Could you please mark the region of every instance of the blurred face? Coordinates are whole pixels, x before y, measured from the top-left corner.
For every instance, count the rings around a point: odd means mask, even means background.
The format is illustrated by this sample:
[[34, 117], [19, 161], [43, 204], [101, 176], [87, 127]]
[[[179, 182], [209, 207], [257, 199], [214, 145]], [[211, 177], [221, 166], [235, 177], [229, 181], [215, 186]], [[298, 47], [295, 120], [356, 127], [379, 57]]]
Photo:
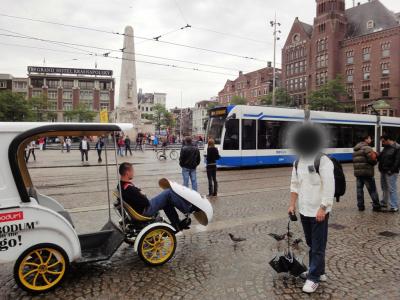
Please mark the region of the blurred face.
[[385, 145], [383, 146], [388, 145], [388, 140], [382, 139], [381, 138], [382, 144], [383, 145]]
[[368, 145], [372, 143], [372, 139], [369, 135], [369, 137], [365, 139], [365, 141]]

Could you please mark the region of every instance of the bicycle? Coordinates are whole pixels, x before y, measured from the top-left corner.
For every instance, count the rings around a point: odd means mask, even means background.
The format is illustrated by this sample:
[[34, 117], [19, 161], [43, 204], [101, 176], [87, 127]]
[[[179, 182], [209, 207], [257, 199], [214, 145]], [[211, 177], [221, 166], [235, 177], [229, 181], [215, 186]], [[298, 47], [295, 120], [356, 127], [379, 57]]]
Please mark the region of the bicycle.
[[[161, 149], [163, 150], [157, 150], [156, 155], [157, 159], [161, 161], [162, 160], [167, 160], [167, 156], [168, 157], [166, 149]], [[177, 151], [173, 149], [171, 149], [169, 155], [170, 159], [173, 160], [174, 160], [178, 159], [178, 155], [179, 156]]]

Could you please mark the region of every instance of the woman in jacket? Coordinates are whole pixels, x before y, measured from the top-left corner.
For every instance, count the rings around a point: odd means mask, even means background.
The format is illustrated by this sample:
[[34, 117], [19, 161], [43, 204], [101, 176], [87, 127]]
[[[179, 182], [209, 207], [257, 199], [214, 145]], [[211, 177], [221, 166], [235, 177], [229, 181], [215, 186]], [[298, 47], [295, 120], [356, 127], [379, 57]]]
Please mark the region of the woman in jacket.
[[209, 196], [217, 196], [218, 186], [216, 175], [217, 168], [216, 161], [221, 158], [220, 157], [218, 150], [215, 146], [215, 143], [213, 139], [209, 139], [208, 141], [207, 156], [206, 161], [207, 159], [207, 167], [206, 165], [209, 190]]

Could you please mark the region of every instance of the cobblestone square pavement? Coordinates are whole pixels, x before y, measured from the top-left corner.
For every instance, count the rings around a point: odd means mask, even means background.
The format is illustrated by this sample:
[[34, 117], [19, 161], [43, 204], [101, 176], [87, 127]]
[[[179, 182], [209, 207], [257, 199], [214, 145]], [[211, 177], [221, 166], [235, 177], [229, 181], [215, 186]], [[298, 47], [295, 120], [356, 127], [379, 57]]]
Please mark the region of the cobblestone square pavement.
[[[279, 246], [267, 233], [284, 233], [286, 228], [290, 167], [218, 171], [220, 195], [212, 201], [214, 208], [214, 219], [207, 229], [193, 223], [192, 229], [177, 237], [178, 245], [174, 260], [160, 267], [147, 267], [128, 245], [123, 245], [108, 262], [74, 266], [62, 286], [51, 292], [33, 299], [343, 299], [400, 299], [400, 214], [374, 213], [366, 194], [366, 211], [358, 212], [356, 205], [355, 184], [351, 164], [345, 164], [344, 168], [347, 175], [348, 189], [340, 203], [335, 203], [330, 220], [330, 229], [327, 253], [327, 283], [323, 283], [315, 294], [311, 296], [301, 293], [302, 280], [276, 274], [268, 264]], [[29, 162], [34, 182], [39, 191], [60, 201], [70, 212], [79, 233], [98, 230], [107, 220], [106, 199], [105, 167], [97, 164], [94, 151], [90, 152], [90, 166], [81, 166], [79, 152], [63, 153], [49, 150], [37, 153], [37, 162]], [[157, 162], [153, 151], [134, 153], [133, 157], [128, 156], [127, 160], [135, 163], [136, 177], [135, 183], [151, 197], [160, 191], [156, 182], [163, 176], [181, 183], [180, 169], [176, 161]], [[15, 285], [12, 273], [12, 264], [0, 266], [0, 299], [32, 299]], [[202, 166], [198, 171], [200, 193], [206, 194], [207, 182], [205, 171]], [[247, 239], [242, 242], [235, 244], [229, 239], [228, 232]], [[300, 224], [296, 223], [292, 230], [296, 237], [303, 237]], [[116, 184], [116, 166], [110, 166], [109, 170], [113, 179], [112, 186]], [[385, 230], [399, 234], [388, 238], [379, 234]], [[299, 255], [304, 256], [306, 250], [304, 246]]]

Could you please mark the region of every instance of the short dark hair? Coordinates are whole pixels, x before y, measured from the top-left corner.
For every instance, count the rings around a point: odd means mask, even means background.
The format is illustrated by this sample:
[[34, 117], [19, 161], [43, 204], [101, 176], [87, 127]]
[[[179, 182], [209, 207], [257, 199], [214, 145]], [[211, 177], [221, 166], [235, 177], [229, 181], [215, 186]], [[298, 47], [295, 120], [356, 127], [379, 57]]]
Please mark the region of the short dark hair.
[[363, 135], [362, 136], [362, 141], [364, 141], [369, 138], [373, 139], [371, 138], [373, 137], [369, 134], [365, 134]]
[[186, 136], [188, 137], [185, 137], [185, 144], [188, 145], [192, 144], [192, 138], [190, 136]]
[[125, 175], [125, 174], [132, 166], [132, 164], [128, 162], [124, 162], [120, 164], [119, 169], [119, 173], [121, 176]]
[[384, 133], [381, 137], [381, 141], [382, 139], [385, 140], [390, 140], [394, 141], [394, 139], [390, 134], [386, 133]]

